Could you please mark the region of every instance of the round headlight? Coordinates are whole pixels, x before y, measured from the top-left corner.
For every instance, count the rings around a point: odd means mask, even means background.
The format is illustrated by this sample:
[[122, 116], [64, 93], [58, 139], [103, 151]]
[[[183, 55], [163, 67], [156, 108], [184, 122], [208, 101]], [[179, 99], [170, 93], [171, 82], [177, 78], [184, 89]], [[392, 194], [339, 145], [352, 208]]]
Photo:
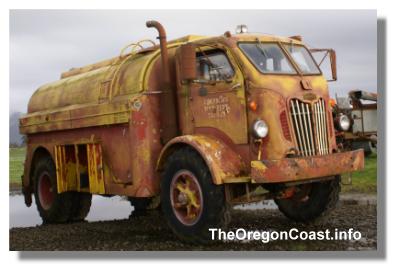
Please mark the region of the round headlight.
[[268, 127], [264, 120], [256, 120], [253, 125], [253, 133], [256, 138], [263, 138], [267, 136], [268, 132]]
[[348, 131], [350, 128], [351, 122], [347, 115], [342, 114], [341, 116], [340, 114], [339, 121], [339, 125], [341, 130], [344, 131]]

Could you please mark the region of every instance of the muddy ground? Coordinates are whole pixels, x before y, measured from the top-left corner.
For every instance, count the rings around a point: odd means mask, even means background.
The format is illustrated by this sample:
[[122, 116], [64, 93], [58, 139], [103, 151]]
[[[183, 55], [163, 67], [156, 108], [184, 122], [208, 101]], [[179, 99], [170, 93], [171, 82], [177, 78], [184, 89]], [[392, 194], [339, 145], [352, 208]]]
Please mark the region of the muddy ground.
[[265, 244], [260, 241], [240, 242], [220, 242], [210, 245], [195, 245], [183, 243], [176, 237], [166, 225], [162, 217], [156, 211], [146, 216], [132, 219], [97, 222], [86, 222], [69, 224], [47, 225], [25, 228], [10, 228], [10, 250], [110, 250], [196, 250], [376, 250], [377, 242], [376, 205], [364, 205], [348, 204], [342, 202], [323, 223], [306, 225], [293, 223], [287, 219], [277, 210], [235, 210], [232, 214], [232, 221], [228, 230], [243, 228], [249, 230], [288, 230], [295, 228], [308, 231], [329, 229], [333, 232], [336, 228], [342, 230], [353, 228], [361, 232], [362, 236], [360, 241], [275, 241]]

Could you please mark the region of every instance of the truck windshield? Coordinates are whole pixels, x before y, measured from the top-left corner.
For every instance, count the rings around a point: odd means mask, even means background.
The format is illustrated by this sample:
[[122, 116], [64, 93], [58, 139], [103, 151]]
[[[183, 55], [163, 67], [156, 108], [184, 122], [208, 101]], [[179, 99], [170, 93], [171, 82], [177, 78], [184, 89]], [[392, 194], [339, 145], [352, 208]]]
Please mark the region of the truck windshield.
[[286, 57], [279, 45], [274, 43], [240, 43], [239, 47], [256, 67], [259, 70], [263, 73], [280, 74], [296, 74], [296, 72], [289, 60]]
[[319, 69], [314, 61], [312, 56], [310, 54], [305, 47], [298, 45], [289, 44], [285, 44], [284, 46], [287, 51], [288, 51], [295, 62], [303, 74], [319, 74], [321, 73]]

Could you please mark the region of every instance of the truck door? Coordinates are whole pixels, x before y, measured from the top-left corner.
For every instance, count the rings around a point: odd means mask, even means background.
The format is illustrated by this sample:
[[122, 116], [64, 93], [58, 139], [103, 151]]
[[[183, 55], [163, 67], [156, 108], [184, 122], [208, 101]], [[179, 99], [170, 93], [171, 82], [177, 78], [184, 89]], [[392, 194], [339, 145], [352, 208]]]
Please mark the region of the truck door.
[[248, 142], [246, 106], [245, 96], [244, 81], [242, 73], [232, 57], [227, 51], [221, 48], [201, 47], [196, 47], [196, 79], [189, 81], [182, 81], [178, 78], [178, 96], [180, 112], [180, 124], [183, 134], [203, 133], [208, 131], [217, 130], [222, 132], [226, 135], [236, 144], [244, 144]]

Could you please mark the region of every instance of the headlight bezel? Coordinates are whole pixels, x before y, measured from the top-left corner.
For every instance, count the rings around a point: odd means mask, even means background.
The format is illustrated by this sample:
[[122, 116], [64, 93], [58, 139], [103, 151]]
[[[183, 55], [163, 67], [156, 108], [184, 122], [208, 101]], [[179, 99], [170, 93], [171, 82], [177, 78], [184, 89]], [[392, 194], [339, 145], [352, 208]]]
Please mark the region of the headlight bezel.
[[269, 130], [267, 123], [262, 119], [256, 119], [253, 123], [252, 128], [253, 136], [257, 139], [262, 139], [268, 136]]
[[351, 127], [351, 119], [345, 114], [341, 113], [338, 117], [337, 120], [337, 125], [339, 130], [342, 131], [349, 131]]

